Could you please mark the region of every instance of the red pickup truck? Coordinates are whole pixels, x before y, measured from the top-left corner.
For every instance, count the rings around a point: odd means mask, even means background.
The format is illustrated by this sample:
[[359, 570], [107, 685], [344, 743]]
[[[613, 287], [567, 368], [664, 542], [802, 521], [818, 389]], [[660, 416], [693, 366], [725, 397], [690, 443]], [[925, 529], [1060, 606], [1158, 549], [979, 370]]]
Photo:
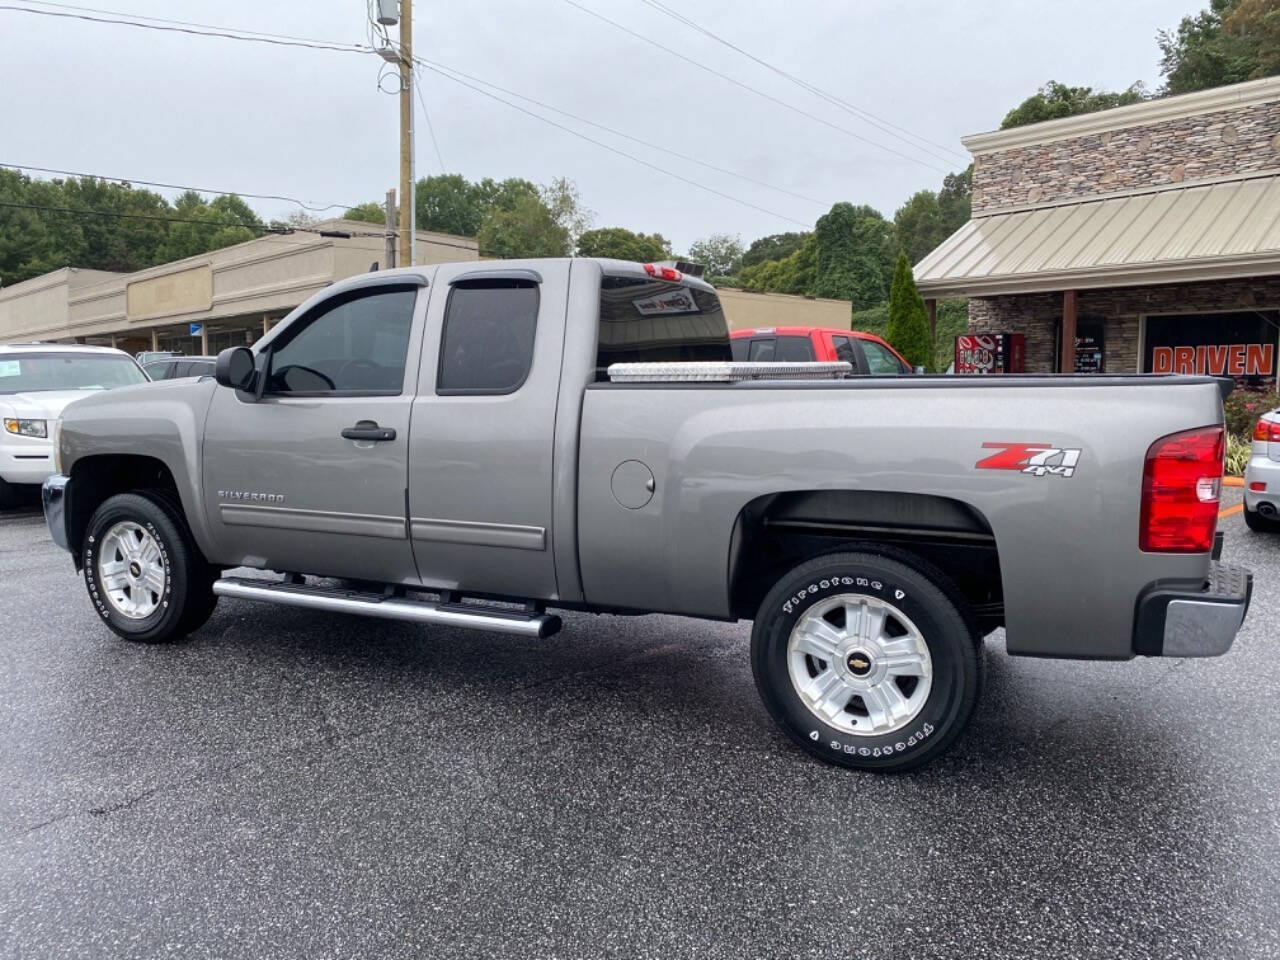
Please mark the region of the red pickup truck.
[[733, 360], [759, 362], [825, 362], [842, 361], [852, 363], [854, 375], [886, 375], [911, 374], [914, 370], [888, 343], [873, 334], [842, 329], [794, 326], [748, 329], [730, 332]]

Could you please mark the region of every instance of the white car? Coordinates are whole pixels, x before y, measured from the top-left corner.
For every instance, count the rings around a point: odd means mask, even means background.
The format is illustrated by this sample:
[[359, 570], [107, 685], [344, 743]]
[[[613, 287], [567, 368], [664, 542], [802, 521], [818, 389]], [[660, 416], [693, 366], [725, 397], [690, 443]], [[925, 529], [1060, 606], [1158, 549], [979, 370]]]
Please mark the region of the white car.
[[1259, 420], [1254, 431], [1251, 454], [1244, 476], [1244, 499], [1246, 523], [1251, 530], [1280, 532], [1280, 408], [1263, 415]]
[[113, 348], [59, 344], [0, 344], [0, 508], [14, 504], [19, 485], [38, 485], [55, 472], [53, 442], [55, 422], [69, 403], [93, 392], [147, 382], [149, 378], [129, 354]]

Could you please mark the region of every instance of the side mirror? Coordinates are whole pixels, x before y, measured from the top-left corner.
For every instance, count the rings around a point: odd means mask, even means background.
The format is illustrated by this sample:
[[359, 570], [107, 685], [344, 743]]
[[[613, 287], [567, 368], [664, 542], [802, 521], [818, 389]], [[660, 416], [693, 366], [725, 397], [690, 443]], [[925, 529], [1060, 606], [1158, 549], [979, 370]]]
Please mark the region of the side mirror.
[[251, 391], [253, 386], [255, 377], [255, 358], [253, 353], [248, 347], [240, 346], [226, 349], [218, 354], [215, 365], [215, 378], [218, 384], [241, 391]]

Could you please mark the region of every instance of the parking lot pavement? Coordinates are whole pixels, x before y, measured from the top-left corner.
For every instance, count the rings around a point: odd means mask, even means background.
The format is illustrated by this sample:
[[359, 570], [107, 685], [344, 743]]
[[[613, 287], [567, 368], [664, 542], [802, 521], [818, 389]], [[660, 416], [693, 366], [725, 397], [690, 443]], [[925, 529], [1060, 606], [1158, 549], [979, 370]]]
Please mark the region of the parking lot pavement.
[[747, 625], [569, 615], [561, 635], [539, 643], [224, 601], [206, 628], [176, 647], [133, 646], [113, 638], [93, 615], [68, 558], [52, 546], [36, 512], [0, 518], [0, 577], [4, 584], [0, 660], [0, 957], [469, 957], [510, 956], [743, 957], [1280, 957], [1280, 706], [1274, 618], [1280, 586], [1280, 540], [1247, 533], [1238, 514], [1225, 519], [1228, 557], [1256, 571], [1253, 609], [1233, 651], [1222, 660], [1101, 663], [1009, 659], [998, 636], [986, 643], [987, 689], [969, 733], [949, 757], [917, 774], [887, 778], [820, 767], [783, 741], [757, 699], [747, 662]]

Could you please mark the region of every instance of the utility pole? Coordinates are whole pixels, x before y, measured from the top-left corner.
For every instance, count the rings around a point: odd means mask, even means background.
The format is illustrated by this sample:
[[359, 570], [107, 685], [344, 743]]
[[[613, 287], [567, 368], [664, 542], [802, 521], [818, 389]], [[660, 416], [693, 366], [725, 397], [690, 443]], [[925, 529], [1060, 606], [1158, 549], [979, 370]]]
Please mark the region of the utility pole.
[[400, 181], [400, 197], [402, 209], [399, 221], [399, 263], [403, 266], [413, 265], [415, 261], [415, 208], [413, 110], [414, 92], [412, 50], [412, 0], [400, 0]]
[[394, 187], [387, 191], [385, 205], [386, 228], [385, 268], [390, 269], [396, 267], [396, 242], [397, 238], [396, 219], [396, 191]]

